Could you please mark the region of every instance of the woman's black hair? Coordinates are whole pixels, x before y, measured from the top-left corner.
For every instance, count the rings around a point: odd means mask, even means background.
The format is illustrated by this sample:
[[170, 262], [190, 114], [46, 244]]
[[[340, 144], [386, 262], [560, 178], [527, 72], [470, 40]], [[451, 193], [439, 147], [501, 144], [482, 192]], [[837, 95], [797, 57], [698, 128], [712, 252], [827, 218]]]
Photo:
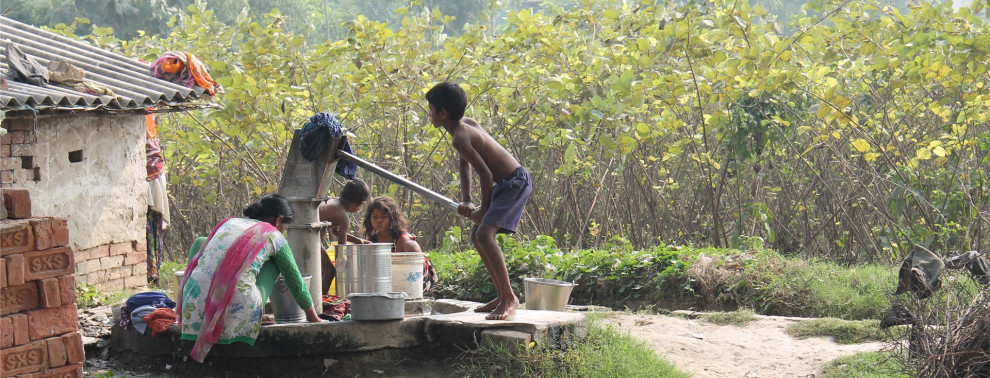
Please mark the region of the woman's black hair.
[[243, 210], [243, 215], [249, 218], [257, 220], [267, 220], [274, 217], [283, 216], [283, 223], [293, 223], [295, 214], [287, 199], [280, 195], [276, 194], [264, 196], [257, 202], [250, 205]]

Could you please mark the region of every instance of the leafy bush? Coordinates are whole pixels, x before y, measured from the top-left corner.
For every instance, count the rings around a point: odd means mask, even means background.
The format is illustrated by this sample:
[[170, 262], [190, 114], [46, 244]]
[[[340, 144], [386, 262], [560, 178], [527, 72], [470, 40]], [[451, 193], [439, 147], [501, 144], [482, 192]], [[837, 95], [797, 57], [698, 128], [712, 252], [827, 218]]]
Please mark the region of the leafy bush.
[[[770, 250], [743, 250], [661, 246], [636, 251], [629, 244], [617, 239], [602, 248], [562, 251], [549, 236], [541, 236], [531, 241], [521, 242], [505, 237], [499, 238], [516, 295], [524, 296], [523, 277], [538, 277], [556, 279], [576, 283], [569, 303], [602, 305], [616, 308], [654, 306], [708, 310], [751, 308], [759, 314], [842, 318], [847, 319], [878, 319], [889, 306], [888, 295], [896, 282], [893, 268], [874, 265], [844, 267], [834, 263], [786, 257]], [[438, 269], [441, 279], [434, 292], [434, 296], [483, 302], [495, 298], [495, 289], [476, 251], [469, 250], [458, 252], [432, 252], [431, 259]]]
[[[984, 100], [990, 90], [984, 49], [989, 29], [984, 1], [957, 8], [949, 2], [920, 2], [906, 10], [870, 1], [816, 0], [790, 20], [769, 20], [767, 10], [744, 1], [714, 0], [701, 6], [687, 1], [631, 5], [621, 1], [583, 1], [510, 11], [497, 25], [471, 23], [453, 33], [459, 23], [422, 1], [394, 11], [401, 23], [383, 23], [361, 16], [343, 24], [347, 37], [315, 44], [286, 24], [324, 24], [325, 20], [289, 20], [277, 12], [229, 20], [199, 3], [178, 14], [172, 33], [122, 41], [100, 28], [86, 40], [150, 61], [169, 49], [195, 52], [227, 91], [217, 99], [223, 109], [159, 115], [159, 129], [170, 170], [170, 196], [177, 211], [168, 245], [185, 245], [264, 193], [275, 192], [293, 131], [315, 112], [334, 111], [349, 129], [354, 153], [444, 194], [458, 193], [455, 153], [443, 133], [428, 125], [422, 94], [437, 80], [462, 82], [471, 99], [468, 112], [531, 171], [535, 184], [525, 232], [550, 234], [559, 244], [579, 248], [603, 246], [619, 234], [639, 249], [664, 241], [739, 248], [751, 236], [784, 253], [824, 257], [844, 262], [897, 260], [916, 243], [942, 249], [984, 249], [990, 228], [978, 209], [987, 209], [990, 198], [976, 188], [986, 187], [990, 144]], [[448, 211], [379, 178], [362, 174], [375, 192], [398, 197], [424, 247], [434, 248], [446, 229], [462, 221]]]

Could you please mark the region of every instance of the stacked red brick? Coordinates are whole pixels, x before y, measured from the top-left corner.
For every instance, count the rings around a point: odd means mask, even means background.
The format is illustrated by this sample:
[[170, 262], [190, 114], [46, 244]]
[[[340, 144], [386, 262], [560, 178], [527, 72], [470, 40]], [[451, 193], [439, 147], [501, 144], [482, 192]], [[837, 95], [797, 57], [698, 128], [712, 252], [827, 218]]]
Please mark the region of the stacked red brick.
[[14, 181], [14, 172], [18, 169], [33, 169], [33, 166], [25, 167], [25, 164], [31, 164], [24, 161], [23, 157], [31, 155], [31, 148], [34, 142], [34, 134], [32, 130], [32, 119], [19, 119], [17, 120], [9, 120], [9, 124], [6, 135], [0, 136], [0, 185], [11, 185]]
[[4, 188], [2, 194], [6, 219], [0, 220], [0, 376], [63, 377], [78, 377], [82, 375], [84, 352], [81, 337], [79, 333], [74, 278], [74, 260], [65, 219], [53, 217], [32, 217], [29, 193], [25, 190]]

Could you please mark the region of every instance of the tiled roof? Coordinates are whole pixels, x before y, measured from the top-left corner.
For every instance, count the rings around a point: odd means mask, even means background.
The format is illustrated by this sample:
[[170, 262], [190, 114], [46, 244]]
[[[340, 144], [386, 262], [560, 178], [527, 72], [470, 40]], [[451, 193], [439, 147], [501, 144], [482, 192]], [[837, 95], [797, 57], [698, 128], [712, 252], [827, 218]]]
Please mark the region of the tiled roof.
[[211, 106], [208, 95], [199, 100], [205, 91], [199, 87], [190, 88], [159, 79], [151, 75], [149, 64], [111, 52], [4, 17], [0, 17], [0, 71], [6, 72], [11, 69], [7, 65], [7, 46], [14, 43], [28, 56], [45, 65], [52, 59], [62, 59], [86, 72], [84, 78], [111, 89], [116, 96], [96, 96], [77, 91], [72, 88], [50, 84], [44, 87], [18, 82], [6, 78], [6, 89], [0, 84], [0, 111], [32, 110], [39, 111], [72, 110], [135, 110], [150, 107], [162, 107]]

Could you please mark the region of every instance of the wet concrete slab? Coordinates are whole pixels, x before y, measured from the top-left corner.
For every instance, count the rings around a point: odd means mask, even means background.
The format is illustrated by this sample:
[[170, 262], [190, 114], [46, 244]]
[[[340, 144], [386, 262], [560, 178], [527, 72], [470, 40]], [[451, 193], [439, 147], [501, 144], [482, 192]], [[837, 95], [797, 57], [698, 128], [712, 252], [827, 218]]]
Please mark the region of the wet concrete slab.
[[[263, 369], [305, 368], [313, 372], [331, 361], [335, 364], [345, 360], [384, 363], [390, 359], [406, 359], [413, 355], [431, 354], [431, 350], [443, 354], [453, 350], [475, 349], [488, 342], [510, 347], [532, 343], [543, 346], [558, 346], [568, 342], [583, 340], [587, 334], [585, 315], [581, 313], [525, 310], [521, 309], [508, 319], [501, 321], [485, 320], [486, 313], [472, 312], [481, 303], [453, 300], [426, 300], [406, 306], [406, 319], [385, 321], [345, 321], [325, 323], [303, 323], [279, 324], [264, 326], [255, 344], [235, 343], [227, 345], [214, 345], [205, 362], [216, 361], [227, 367], [268, 366]], [[181, 340], [180, 328], [173, 325], [166, 333], [153, 336], [140, 333], [133, 328], [123, 329], [115, 325], [111, 331], [111, 354], [116, 356], [165, 358], [172, 364], [198, 364], [187, 358], [193, 344], [191, 340]], [[278, 364], [257, 364], [260, 362], [278, 360]]]

